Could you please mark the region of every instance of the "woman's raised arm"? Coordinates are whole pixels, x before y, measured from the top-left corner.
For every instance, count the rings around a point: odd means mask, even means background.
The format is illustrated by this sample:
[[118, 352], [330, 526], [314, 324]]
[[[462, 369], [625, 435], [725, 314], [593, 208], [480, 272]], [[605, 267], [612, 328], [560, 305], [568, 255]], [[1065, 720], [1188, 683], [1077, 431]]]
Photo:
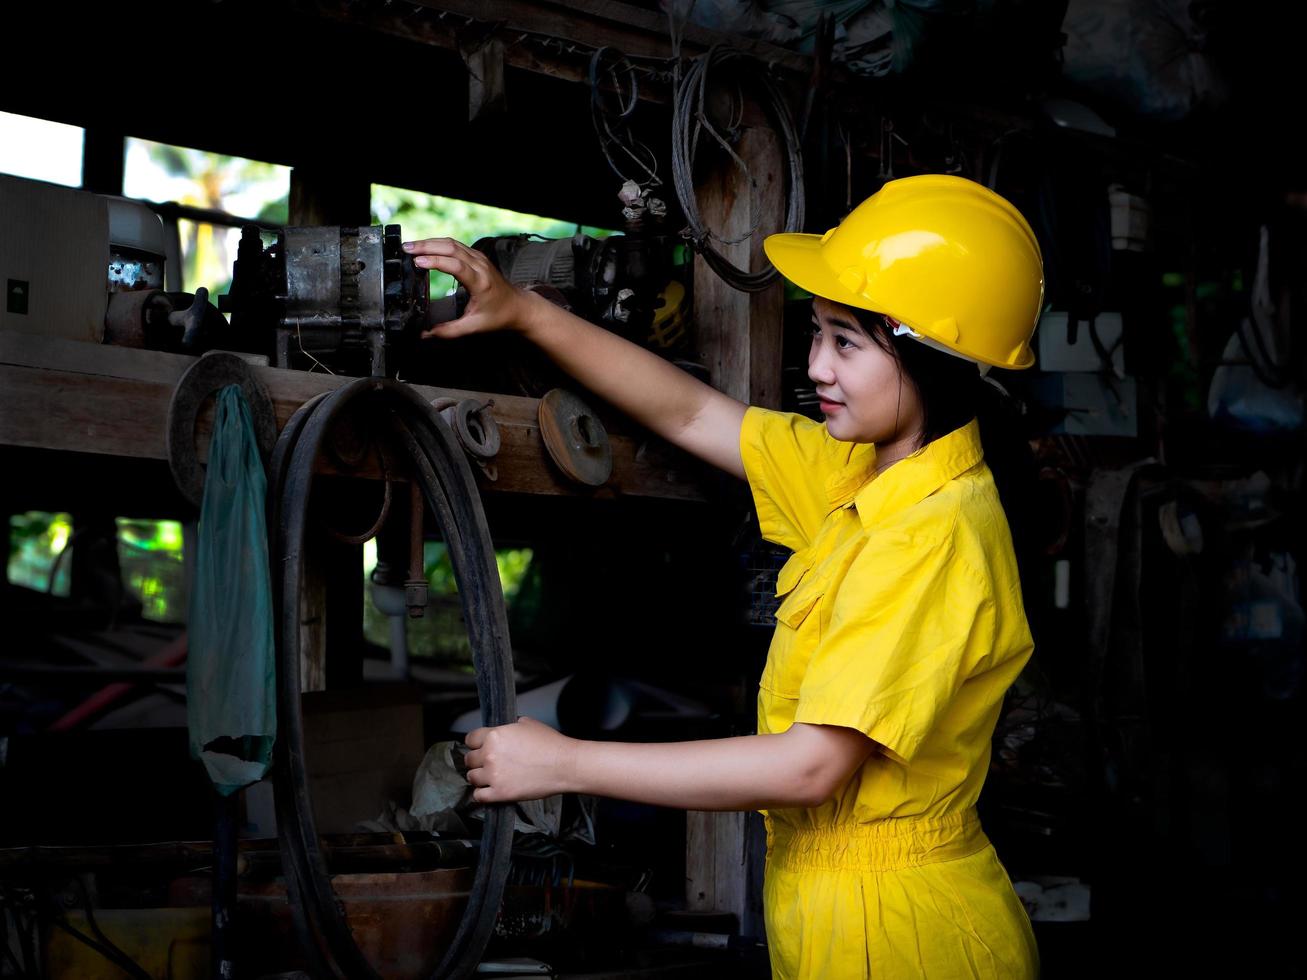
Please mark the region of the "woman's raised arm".
[[458, 319], [431, 327], [423, 336], [444, 339], [503, 329], [515, 329], [536, 344], [564, 371], [642, 425], [673, 444], [738, 477], [745, 477], [738, 442], [746, 405], [701, 382], [651, 352], [562, 309], [538, 295], [517, 288], [507, 282], [485, 255], [452, 239], [434, 238], [405, 244], [419, 268], [440, 270], [455, 277], [469, 293], [466, 311]]

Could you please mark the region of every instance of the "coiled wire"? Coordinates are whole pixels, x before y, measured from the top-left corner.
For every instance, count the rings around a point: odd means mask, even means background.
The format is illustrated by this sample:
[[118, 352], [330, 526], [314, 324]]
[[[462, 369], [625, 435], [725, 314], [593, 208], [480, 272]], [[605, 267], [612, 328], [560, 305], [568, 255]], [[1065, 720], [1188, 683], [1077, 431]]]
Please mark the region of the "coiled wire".
[[795, 124], [780, 87], [761, 63], [744, 51], [715, 45], [691, 63], [678, 85], [675, 96], [672, 138], [672, 167], [675, 190], [688, 225], [683, 235], [718, 276], [736, 289], [748, 292], [761, 292], [779, 277], [776, 269], [769, 264], [765, 270], [753, 272], [737, 267], [712, 244], [735, 245], [752, 237], [763, 220], [758, 208], [751, 207], [752, 221], [749, 231], [738, 239], [723, 238], [707, 227], [698, 208], [693, 176], [693, 166], [701, 134], [705, 131], [724, 149], [749, 180], [751, 198], [757, 194], [757, 180], [723, 134], [713, 125], [705, 110], [709, 73], [725, 68], [737, 80], [763, 96], [764, 106], [777, 128], [784, 142], [787, 176], [787, 207], [783, 231], [802, 231], [805, 205], [800, 141]]
[[[591, 91], [591, 119], [600, 147], [612, 171], [624, 181], [633, 180], [643, 188], [661, 186], [656, 154], [634, 136], [630, 122], [639, 101], [639, 87], [637, 74], [629, 59], [616, 49], [605, 46], [595, 50], [589, 62], [588, 79]], [[610, 80], [613, 90], [611, 102], [604, 97], [603, 82], [605, 78]], [[627, 172], [632, 164], [642, 173], [635, 178]]]

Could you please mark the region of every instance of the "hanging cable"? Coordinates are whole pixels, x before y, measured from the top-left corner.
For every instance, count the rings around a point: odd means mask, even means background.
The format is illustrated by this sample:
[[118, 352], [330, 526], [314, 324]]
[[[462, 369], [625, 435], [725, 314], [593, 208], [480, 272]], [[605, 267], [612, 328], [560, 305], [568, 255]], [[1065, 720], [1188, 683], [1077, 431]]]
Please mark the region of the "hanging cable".
[[[1287, 356], [1278, 357], [1275, 349], [1277, 316], [1270, 288], [1270, 229], [1264, 225], [1260, 229], [1258, 261], [1248, 301], [1247, 313], [1236, 321], [1236, 331], [1250, 367], [1258, 379], [1268, 387], [1278, 389], [1286, 387], [1292, 382], [1291, 358]], [[1292, 341], [1292, 333], [1285, 333]]]
[[[624, 181], [632, 180], [642, 188], [658, 187], [662, 183], [657, 171], [657, 158], [655, 152], [633, 135], [630, 121], [640, 98], [637, 73], [627, 57], [613, 48], [602, 47], [595, 50], [589, 61], [588, 76], [591, 92], [591, 120], [602, 151], [615, 174]], [[610, 79], [615, 96], [615, 108], [604, 97], [604, 78]], [[633, 178], [627, 171], [631, 162], [644, 174], [641, 179]], [[614, 157], [615, 149], [627, 158], [626, 170]]]
[[[718, 276], [740, 291], [759, 292], [778, 279], [777, 270], [769, 265], [764, 271], [750, 272], [731, 263], [713, 244], [733, 245], [753, 237], [763, 221], [757, 204], [758, 182], [745, 162], [711, 120], [706, 109], [710, 72], [727, 69], [737, 84], [763, 95], [763, 104], [777, 128], [784, 144], [788, 188], [784, 232], [801, 232], [804, 218], [803, 172], [799, 139], [789, 108], [777, 83], [758, 61], [743, 51], [715, 46], [691, 63], [676, 89], [673, 118], [672, 147], [673, 180], [679, 202], [688, 223], [683, 235]], [[708, 228], [699, 210], [694, 184], [694, 162], [702, 133], [711, 137], [728, 155], [745, 176], [750, 192], [752, 225], [744, 235], [736, 239], [725, 238]]]

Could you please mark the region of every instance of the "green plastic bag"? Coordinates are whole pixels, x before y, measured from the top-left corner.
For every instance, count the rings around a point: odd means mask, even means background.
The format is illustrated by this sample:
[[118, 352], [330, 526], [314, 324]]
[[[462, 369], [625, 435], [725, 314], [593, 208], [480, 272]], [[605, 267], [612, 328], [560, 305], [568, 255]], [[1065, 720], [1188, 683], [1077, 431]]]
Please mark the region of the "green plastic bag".
[[191, 755], [203, 762], [218, 792], [227, 796], [263, 777], [269, 766], [276, 729], [275, 653], [265, 511], [267, 484], [249, 409], [239, 385], [228, 385], [218, 393], [202, 506], [189, 612], [189, 650], [187, 662], [187, 706]]

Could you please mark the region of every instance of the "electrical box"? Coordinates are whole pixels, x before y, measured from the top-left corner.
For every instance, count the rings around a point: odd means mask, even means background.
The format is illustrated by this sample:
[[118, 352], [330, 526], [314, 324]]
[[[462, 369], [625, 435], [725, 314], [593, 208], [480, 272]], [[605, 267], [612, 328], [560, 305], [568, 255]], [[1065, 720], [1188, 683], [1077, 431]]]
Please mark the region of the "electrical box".
[[1101, 312], [1091, 320], [1073, 321], [1068, 313], [1060, 311], [1050, 311], [1041, 316], [1036, 334], [1038, 342], [1038, 368], [1045, 372], [1099, 372], [1110, 370], [1118, 377], [1124, 377], [1123, 322], [1120, 312]]
[[1134, 378], [1119, 379], [1105, 374], [1067, 372], [1044, 375], [1031, 379], [1029, 390], [1036, 400], [1059, 419], [1048, 431], [1059, 434], [1099, 436], [1137, 437], [1137, 387]]

